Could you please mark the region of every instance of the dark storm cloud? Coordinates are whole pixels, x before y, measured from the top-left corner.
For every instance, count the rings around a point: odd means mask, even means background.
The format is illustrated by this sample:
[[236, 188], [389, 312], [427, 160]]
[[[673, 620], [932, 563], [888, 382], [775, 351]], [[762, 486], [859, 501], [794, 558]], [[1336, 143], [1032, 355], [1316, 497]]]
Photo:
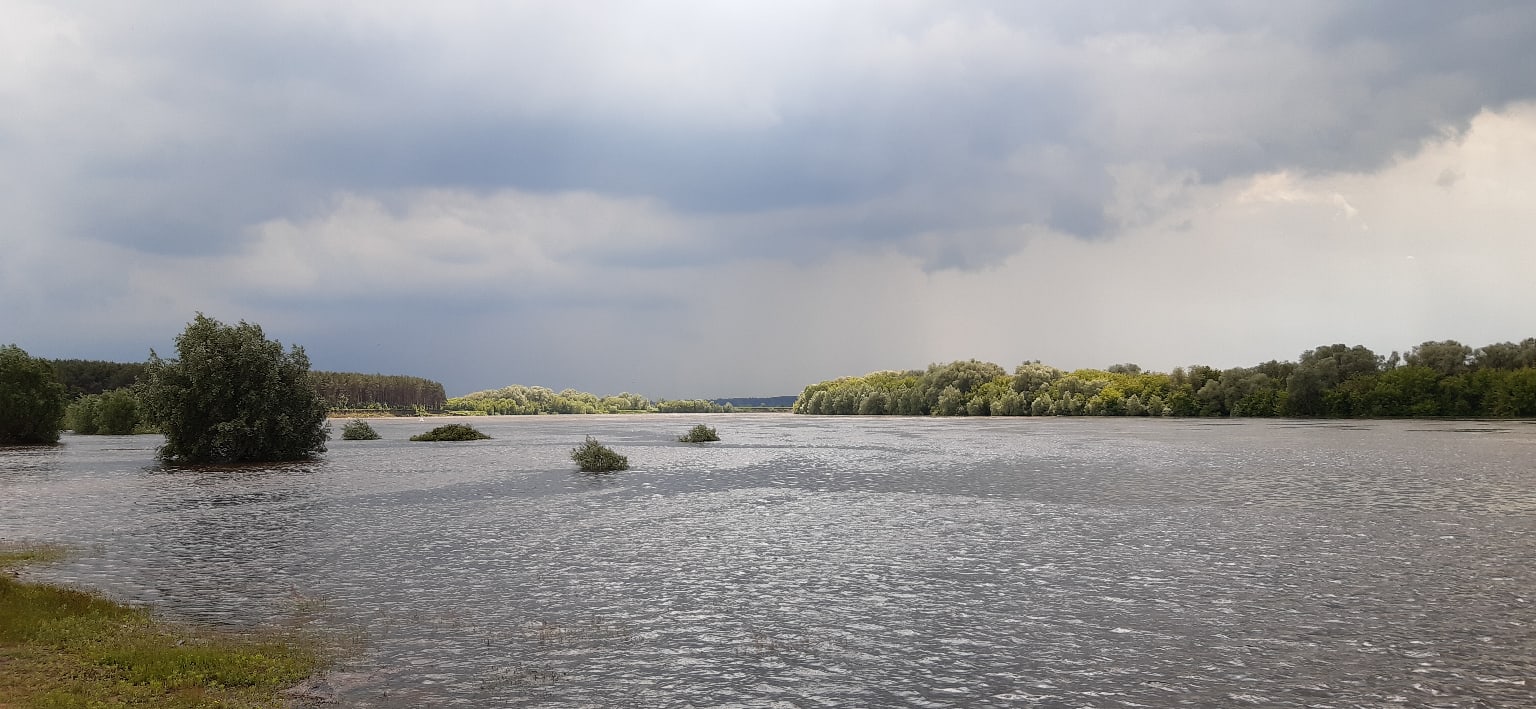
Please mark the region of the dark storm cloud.
[[[142, 351], [147, 331], [166, 341], [198, 309], [227, 320], [249, 317], [309, 344], [333, 366], [415, 370], [443, 353], [433, 342], [451, 340], [457, 386], [507, 384], [496, 362], [516, 361], [549, 373], [515, 380], [577, 383], [593, 371], [632, 372], [588, 385], [646, 389], [643, 379], [681, 387], [709, 366], [723, 384], [749, 380], [759, 369], [799, 384], [814, 367], [919, 365], [935, 357], [984, 355], [943, 347], [1014, 319], [1022, 289], [1075, 293], [1073, 314], [1030, 313], [1016, 335], [1079, 344], [1098, 299], [1164, 296], [1169, 311], [1206, 312], [1211, 287], [1147, 273], [1164, 248], [1188, 250], [1164, 270], [1208, 259], [1237, 269], [1254, 231], [1272, 251], [1310, 234], [1313, 250], [1341, 249], [1355, 270], [1395, 243], [1384, 227], [1373, 249], [1350, 250], [1381, 224], [1420, 225], [1394, 196], [1424, 182], [1461, 222], [1482, 224], [1490, 252], [1521, 247], [1473, 196], [1503, 205], [1524, 174], [1495, 158], [1519, 146], [1536, 88], [1536, 5], [1518, 2], [816, 2], [734, 3], [606, 2], [52, 3], [15, 0], [0, 12], [0, 300], [0, 329], [19, 340], [66, 345], [91, 331], [105, 352]], [[766, 355], [713, 364], [709, 340], [751, 342]], [[415, 337], [397, 356], [348, 346], [396, 329]], [[1189, 333], [1140, 332], [1137, 341], [1191, 341], [1210, 329], [1206, 320], [1188, 315]], [[1479, 262], [1459, 288], [1519, 287]], [[1339, 310], [1331, 304], [1285, 312], [1276, 321], [1307, 323]], [[635, 348], [616, 355], [596, 334], [606, 327]], [[1410, 246], [1427, 254], [1442, 236], [1425, 226]], [[888, 346], [905, 354], [899, 361], [860, 353]], [[1464, 151], [1453, 138], [1480, 132]], [[849, 321], [870, 329], [850, 340]]]
[[[1105, 166], [1148, 161], [1210, 180], [1279, 169], [1370, 169], [1490, 105], [1536, 95], [1536, 74], [1527, 70], [1536, 9], [1524, 4], [1384, 2], [1272, 4], [981, 4], [924, 6], [883, 15], [877, 6], [808, 18], [827, 25], [782, 38], [789, 53], [812, 41], [806, 61], [748, 65], [730, 81], [766, 87], [772, 118], [746, 121], [714, 115], [709, 86], [691, 86], [687, 67], [652, 96], [589, 96], [626, 90], [622, 56], [598, 62], [604, 52], [656, 54], [698, 41], [681, 28], [651, 40], [605, 47], [608, 34], [581, 30], [621, 24], [647, 12], [650, 30], [689, 15], [681, 6], [655, 5], [601, 22], [583, 10], [497, 13], [484, 6], [486, 28], [439, 22], [390, 21], [390, 10], [310, 12], [222, 3], [111, 11], [83, 20], [86, 46], [135, 70], [139, 105], [115, 107], [102, 95], [96, 129], [110, 135], [115, 110], [159, 118], [165, 126], [123, 150], [74, 155], [73, 185], [93, 198], [69, 218], [77, 232], [157, 252], [217, 250], [251, 223], [313, 211], [317, 194], [427, 187], [591, 192], [655, 199], [680, 212], [703, 214], [827, 210], [826, 222], [810, 217], [777, 245], [802, 249], [826, 239], [901, 243], [920, 233], [1037, 224], [1091, 238], [1112, 227], [1103, 211], [1114, 187]], [[874, 204], [892, 194], [931, 203], [851, 221], [835, 208]], [[752, 26], [727, 24], [702, 29], [744, 38]], [[707, 46], [685, 60], [709, 61]]]

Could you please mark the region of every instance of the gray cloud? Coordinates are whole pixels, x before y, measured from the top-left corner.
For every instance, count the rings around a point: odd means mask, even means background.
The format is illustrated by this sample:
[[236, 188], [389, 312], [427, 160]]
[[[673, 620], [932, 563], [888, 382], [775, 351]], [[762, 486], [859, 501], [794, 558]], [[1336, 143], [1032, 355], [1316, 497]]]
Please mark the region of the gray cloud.
[[[335, 283], [336, 305], [309, 309], [316, 321], [388, 322], [362, 313], [370, 298], [346, 285], [366, 275], [388, 284], [373, 300], [412, 314], [455, 303], [470, 323], [531, 323], [540, 312], [622, 312], [655, 328], [689, 296], [655, 285], [662, 279], [787, 264], [804, 270], [847, 257], [889, 259], [927, 275], [990, 272], [1054, 234], [1108, 244], [1186, 207], [1196, 190], [1272, 173], [1323, 174], [1382, 171], [1429, 143], [1467, 131], [1475, 116], [1536, 97], [1536, 8], [1521, 2], [1466, 4], [1410, 1], [1347, 3], [761, 3], [325, 3], [11, 4], [0, 27], [0, 43], [13, 51], [0, 67], [0, 210], [8, 296], [25, 291], [36, 313], [0, 315], [0, 329], [37, 335], [58, 319], [46, 310], [114, 299], [168, 311], [159, 324], [177, 327], [191, 306], [289, 318], [298, 333], [329, 338], [301, 312], [316, 283]], [[190, 262], [210, 271], [182, 284], [144, 284], [131, 275]], [[1438, 167], [1445, 191], [1477, 183], [1472, 170]], [[435, 262], [432, 243], [459, 250], [467, 238], [471, 263]], [[305, 238], [353, 256], [303, 262]], [[627, 288], [628, 297], [605, 302], [589, 294], [595, 284]], [[368, 248], [413, 254], [413, 259], [367, 261]], [[476, 291], [446, 296], [454, 278], [476, 285]], [[614, 215], [601, 224], [568, 216], [582, 211]], [[367, 213], [337, 208], [348, 199], [371, 204]], [[59, 250], [82, 264], [50, 262]], [[573, 357], [557, 347], [548, 366]], [[444, 280], [410, 285], [422, 272]]]

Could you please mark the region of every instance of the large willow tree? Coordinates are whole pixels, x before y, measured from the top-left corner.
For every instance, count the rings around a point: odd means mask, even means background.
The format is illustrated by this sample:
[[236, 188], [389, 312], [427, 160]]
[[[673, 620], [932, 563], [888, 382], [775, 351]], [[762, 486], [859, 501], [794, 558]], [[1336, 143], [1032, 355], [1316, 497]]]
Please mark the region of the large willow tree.
[[51, 365], [45, 360], [32, 357], [15, 345], [0, 346], [0, 444], [52, 444], [58, 442], [60, 425], [65, 408], [65, 388], [58, 383]]
[[285, 353], [281, 342], [266, 339], [259, 325], [243, 322], [230, 327], [200, 313], [176, 340], [178, 359], [164, 360], [152, 351], [139, 385], [144, 418], [158, 427], [167, 437], [158, 454], [166, 461], [195, 464], [300, 460], [324, 451], [329, 432], [326, 422], [326, 406], [309, 381], [309, 362], [301, 347], [295, 346]]

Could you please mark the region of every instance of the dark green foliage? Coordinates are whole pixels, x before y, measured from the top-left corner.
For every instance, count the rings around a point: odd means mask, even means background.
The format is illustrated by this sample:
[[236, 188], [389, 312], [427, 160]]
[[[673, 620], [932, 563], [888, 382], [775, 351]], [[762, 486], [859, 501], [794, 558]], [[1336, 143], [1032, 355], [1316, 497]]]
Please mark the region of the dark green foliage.
[[298, 460], [324, 451], [329, 432], [325, 422], [326, 407], [308, 379], [309, 362], [302, 348], [294, 345], [286, 354], [280, 342], [266, 339], [259, 325], [243, 322], [230, 327], [200, 313], [176, 340], [179, 359], [163, 360], [152, 352], [139, 386], [140, 402], [144, 419], [158, 427], [167, 437], [158, 454], [166, 461], [195, 464]]
[[71, 397], [94, 394], [131, 387], [136, 384], [145, 367], [143, 362], [124, 363], [107, 361], [70, 359], [68, 360], [53, 360], [51, 363], [58, 377], [59, 382], [65, 386], [67, 395]]
[[583, 445], [571, 451], [571, 457], [584, 472], [607, 472], [627, 470], [628, 465], [627, 457], [619, 454], [612, 449], [603, 445], [591, 436], [587, 436]]
[[491, 437], [466, 424], [448, 424], [433, 429], [429, 432], [412, 436], [410, 441], [462, 441], [490, 439]]
[[45, 360], [32, 357], [15, 345], [0, 347], [0, 444], [52, 444], [57, 443], [66, 408], [65, 388], [58, 382], [53, 367]]
[[329, 407], [339, 409], [420, 409], [432, 411], [441, 410], [447, 400], [442, 383], [414, 376], [317, 371], [310, 373], [310, 378], [319, 394], [326, 400]]
[[345, 440], [376, 440], [382, 438], [368, 422], [358, 419], [354, 419], [344, 425], [342, 431], [342, 438]]
[[678, 439], [681, 442], [694, 443], [711, 442], [720, 440], [715, 428], [706, 426], [703, 424], [697, 424], [686, 434]]

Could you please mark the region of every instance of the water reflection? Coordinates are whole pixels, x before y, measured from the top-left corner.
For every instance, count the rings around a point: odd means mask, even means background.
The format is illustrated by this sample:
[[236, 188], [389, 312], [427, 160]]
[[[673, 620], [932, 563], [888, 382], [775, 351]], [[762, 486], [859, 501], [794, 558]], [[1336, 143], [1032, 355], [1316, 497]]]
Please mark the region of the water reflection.
[[[533, 705], [1121, 706], [1523, 705], [1532, 698], [1532, 550], [1536, 501], [1529, 463], [1536, 427], [1478, 422], [1346, 422], [832, 419], [741, 415], [711, 419], [726, 440], [703, 448], [673, 441], [695, 421], [683, 416], [494, 418], [479, 426], [496, 439], [454, 446], [406, 443], [418, 421], [379, 421], [380, 442], [335, 442], [323, 461], [299, 465], [183, 470], [156, 467], [152, 439], [71, 438], [48, 454], [0, 450], [0, 537], [74, 541], [88, 551], [41, 572], [196, 619], [223, 623], [306, 622], [361, 638], [364, 648], [332, 678], [331, 688], [346, 706]], [[629, 456], [634, 469], [608, 476], [576, 473], [567, 452], [590, 432]]]

